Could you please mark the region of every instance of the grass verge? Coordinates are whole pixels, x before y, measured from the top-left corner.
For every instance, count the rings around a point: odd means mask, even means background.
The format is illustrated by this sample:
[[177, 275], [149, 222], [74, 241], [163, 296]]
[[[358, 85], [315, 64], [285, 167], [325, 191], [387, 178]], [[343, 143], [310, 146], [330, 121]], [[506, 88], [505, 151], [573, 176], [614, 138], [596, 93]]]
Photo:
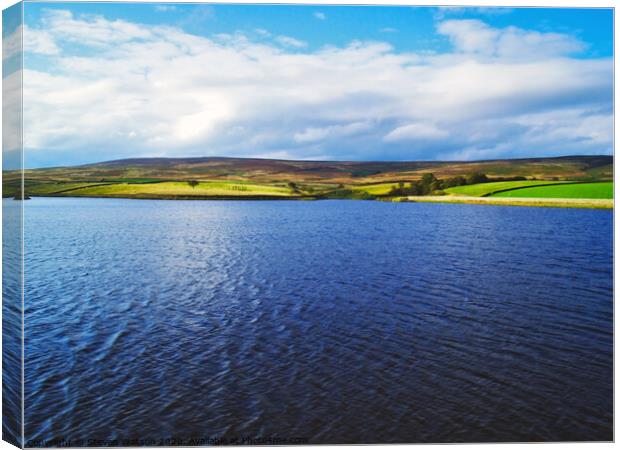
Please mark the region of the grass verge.
[[598, 183], [583, 183], [571, 184], [553, 185], [523, 188], [492, 194], [492, 197], [501, 198], [543, 198], [547, 199], [551, 198], [564, 199], [613, 199], [613, 182], [600, 182]]
[[469, 196], [480, 197], [487, 196], [500, 191], [505, 191], [522, 188], [543, 185], [562, 184], [571, 183], [566, 181], [531, 180], [524, 180], [522, 181], [508, 181], [492, 182], [469, 185], [452, 187], [444, 190], [447, 194], [454, 195]]
[[613, 209], [614, 204], [612, 199], [593, 199], [561, 198], [513, 198], [491, 197], [448, 196], [410, 196], [408, 197], [397, 197], [389, 199], [390, 201], [401, 202], [421, 202], [444, 203], [470, 204], [489, 205], [516, 206], [547, 207], [576, 208], [603, 209]]

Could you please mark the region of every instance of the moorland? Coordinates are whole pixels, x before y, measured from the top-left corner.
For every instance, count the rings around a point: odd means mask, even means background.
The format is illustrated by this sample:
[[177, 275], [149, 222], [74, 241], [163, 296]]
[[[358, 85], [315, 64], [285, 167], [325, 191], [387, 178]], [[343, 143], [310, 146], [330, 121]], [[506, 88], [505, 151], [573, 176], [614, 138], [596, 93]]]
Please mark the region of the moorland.
[[[222, 200], [236, 199], [261, 200], [374, 199], [388, 201], [425, 201], [479, 203], [544, 206], [566, 206], [608, 208], [613, 207], [613, 156], [568, 156], [564, 157], [470, 161], [395, 161], [365, 162], [343, 161], [306, 161], [213, 157], [191, 158], [141, 158], [110, 161], [79, 166], [29, 169], [23, 171], [24, 194], [26, 198], [34, 196], [137, 198], [144, 199], [199, 199]], [[3, 197], [21, 197], [22, 172], [3, 171]]]

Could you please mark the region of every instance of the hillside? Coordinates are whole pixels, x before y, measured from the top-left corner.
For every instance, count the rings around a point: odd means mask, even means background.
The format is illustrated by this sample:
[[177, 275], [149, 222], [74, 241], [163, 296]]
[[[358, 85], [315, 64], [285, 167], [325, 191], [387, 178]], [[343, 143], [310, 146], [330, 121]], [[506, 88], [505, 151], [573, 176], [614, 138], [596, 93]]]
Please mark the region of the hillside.
[[[419, 180], [425, 173], [434, 173], [436, 177], [442, 179], [474, 173], [484, 173], [490, 178], [524, 177], [542, 180], [594, 181], [613, 180], [613, 156], [570, 156], [566, 157], [460, 162], [411, 161], [405, 162], [296, 161], [215, 157], [193, 158], [147, 158], [118, 160], [78, 166], [25, 170], [25, 190], [28, 195], [127, 197], [146, 198], [286, 198], [323, 196], [360, 198], [387, 194], [396, 183]], [[13, 196], [19, 191], [20, 179], [19, 172], [9, 171], [3, 173], [3, 197]]]

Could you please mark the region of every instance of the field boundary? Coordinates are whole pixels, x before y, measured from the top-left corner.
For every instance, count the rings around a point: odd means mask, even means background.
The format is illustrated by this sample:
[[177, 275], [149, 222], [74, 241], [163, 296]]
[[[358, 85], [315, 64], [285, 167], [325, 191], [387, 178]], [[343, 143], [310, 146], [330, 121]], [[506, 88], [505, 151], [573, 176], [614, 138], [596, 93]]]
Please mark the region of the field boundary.
[[[109, 183], [101, 183], [83, 186], [56, 191], [48, 193], [51, 196], [67, 192], [71, 192], [77, 190], [90, 188], [94, 187], [98, 187], [111, 185], [120, 184], [111, 182]], [[36, 194], [35, 194], [35, 196], [41, 196]]]
[[153, 200], [317, 200], [317, 196], [305, 196], [251, 195], [235, 196], [213, 195], [182, 195], [132, 194], [131, 196], [123, 194], [91, 195], [84, 196], [76, 195], [58, 195], [51, 193], [39, 194], [29, 195], [32, 197], [47, 197], [70, 198], [105, 198], [128, 199]]
[[553, 186], [571, 185], [580, 184], [605, 183], [610, 181], [578, 181], [570, 182], [566, 182], [557, 182], [545, 184], [540, 184], [529, 186], [523, 186], [511, 188], [497, 190], [480, 196], [478, 197], [490, 197], [494, 195], [499, 193], [525, 189], [542, 187]]

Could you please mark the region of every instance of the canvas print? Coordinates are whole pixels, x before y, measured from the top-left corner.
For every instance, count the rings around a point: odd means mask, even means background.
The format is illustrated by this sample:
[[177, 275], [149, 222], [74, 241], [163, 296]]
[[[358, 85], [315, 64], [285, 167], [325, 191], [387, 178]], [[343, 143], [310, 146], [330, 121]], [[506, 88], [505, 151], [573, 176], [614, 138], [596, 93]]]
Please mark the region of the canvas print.
[[613, 8], [578, 8], [363, 6], [299, 4], [112, 3], [39, 1], [19, 3], [3, 11], [3, 439], [19, 447], [84, 447], [613, 441]]

